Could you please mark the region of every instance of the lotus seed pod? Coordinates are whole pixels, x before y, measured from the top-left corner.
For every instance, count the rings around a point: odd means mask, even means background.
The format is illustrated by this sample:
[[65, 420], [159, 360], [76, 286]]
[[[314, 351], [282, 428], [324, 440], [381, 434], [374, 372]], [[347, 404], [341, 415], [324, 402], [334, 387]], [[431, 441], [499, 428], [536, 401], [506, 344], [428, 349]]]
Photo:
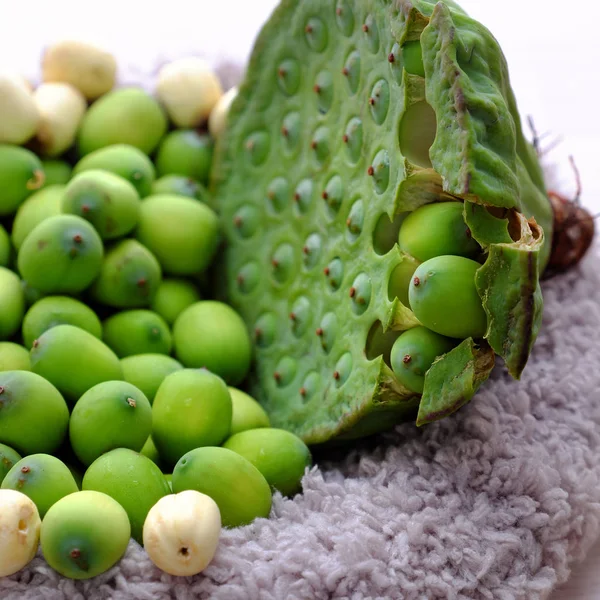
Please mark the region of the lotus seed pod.
[[258, 469], [242, 456], [225, 448], [213, 447], [195, 448], [183, 456], [174, 468], [172, 480], [173, 490], [176, 494], [188, 490], [195, 490], [212, 498], [219, 508], [223, 526], [231, 528], [249, 524], [257, 518], [268, 518], [271, 508], [272, 499], [269, 485]]
[[23, 278], [42, 293], [51, 294], [76, 294], [88, 288], [98, 275], [102, 266], [103, 252], [102, 240], [92, 225], [80, 217], [72, 215], [59, 215], [45, 220], [34, 228], [22, 243], [18, 255], [18, 268]]
[[166, 175], [159, 178], [153, 183], [151, 193], [154, 195], [179, 195], [199, 200], [208, 204], [208, 194], [203, 185], [196, 181], [187, 177], [179, 175]]
[[204, 204], [185, 197], [170, 195], [157, 195], [145, 198], [142, 203], [139, 222], [135, 232], [135, 237], [155, 255], [165, 272], [174, 275], [192, 275], [203, 272], [210, 264], [217, 250], [219, 239], [219, 225], [218, 218], [214, 211]]
[[224, 303], [213, 301], [202, 301], [190, 306], [179, 315], [173, 327], [173, 336], [175, 355], [186, 367], [195, 368], [205, 367], [222, 377], [230, 385], [238, 385], [244, 380], [250, 368], [251, 360], [251, 341], [243, 321], [235, 311]]
[[192, 129], [174, 131], [166, 135], [162, 141], [157, 151], [156, 162], [156, 167], [159, 176], [174, 174], [185, 176], [198, 181], [203, 184], [207, 182], [211, 166], [213, 150], [213, 142], [209, 135], [199, 133]]
[[74, 452], [83, 465], [88, 466], [104, 453], [117, 448], [128, 448], [135, 451], [140, 451], [151, 433], [152, 425], [152, 411], [149, 401], [141, 391], [134, 386], [124, 381], [108, 381], [96, 385], [83, 394], [74, 406], [69, 423], [69, 439]]
[[13, 490], [2, 490], [0, 492], [0, 504], [3, 508], [0, 512], [0, 577], [7, 577], [16, 573], [25, 567], [35, 557], [39, 543], [41, 524], [40, 517], [34, 502], [23, 493]]
[[22, 82], [10, 74], [2, 73], [0, 77], [0, 143], [22, 145], [33, 137], [37, 129], [40, 117], [30, 91], [25, 88]]
[[143, 392], [152, 405], [156, 394], [160, 386], [166, 377], [172, 373], [183, 369], [183, 365], [173, 358], [163, 354], [140, 354], [126, 357], [121, 360], [121, 364], [123, 372], [124, 380], [134, 385]]
[[126, 511], [121, 507], [119, 503], [106, 494], [94, 491], [80, 491], [64, 497], [51, 507], [42, 524], [40, 541], [43, 555], [47, 563], [60, 574], [71, 579], [82, 580], [91, 578], [103, 573], [116, 564], [125, 553], [129, 542], [131, 529]]
[[218, 446], [229, 436], [231, 423], [232, 407], [231, 397], [225, 382], [218, 376], [204, 369], [197, 370], [185, 369], [168, 375], [161, 384], [156, 394], [152, 409], [153, 420], [152, 429], [152, 437], [161, 457], [170, 466], [174, 465], [187, 451], [203, 446]]
[[87, 104], [83, 95], [74, 87], [67, 83], [45, 83], [36, 88], [33, 94], [33, 98], [40, 116], [34, 144], [41, 154], [50, 157], [55, 157], [62, 154], [73, 145], [79, 126], [87, 108]]
[[145, 456], [126, 448], [119, 448], [105, 453], [93, 462], [85, 473], [83, 484], [83, 490], [95, 490], [109, 495], [121, 505], [127, 513], [131, 526], [131, 535], [138, 543], [142, 544], [143, 525], [151, 508], [162, 498], [171, 493], [170, 487], [158, 466]]
[[229, 387], [232, 403], [232, 420], [230, 434], [232, 436], [240, 432], [252, 429], [270, 427], [269, 417], [264, 410], [256, 400], [244, 392], [236, 388]]
[[11, 245], [10, 238], [5, 228], [0, 224], [0, 267], [8, 267], [10, 263], [12, 251]]
[[156, 93], [160, 101], [164, 106], [171, 120], [177, 128], [188, 128], [197, 127], [207, 120], [211, 112], [223, 94], [222, 88], [218, 78], [206, 61], [195, 57], [189, 57], [176, 60], [162, 67], [158, 74]]
[[78, 491], [77, 485], [68, 467], [57, 458], [48, 454], [32, 454], [22, 459], [13, 466], [2, 482], [1, 489], [13, 489], [27, 495], [35, 504], [42, 519], [53, 504], [67, 495]]
[[22, 333], [24, 343], [27, 348], [32, 348], [33, 343], [46, 331], [58, 325], [67, 324], [75, 326], [88, 332], [98, 339], [102, 339], [102, 325], [99, 319], [92, 309], [78, 300], [65, 296], [49, 296], [39, 300], [29, 308], [23, 320]]
[[63, 441], [68, 427], [69, 411], [64, 399], [58, 390], [46, 379], [32, 372], [16, 370], [0, 372], [0, 398], [3, 409], [0, 419], [0, 443], [7, 444], [24, 456], [37, 453], [51, 453], [58, 449]]
[[42, 165], [45, 175], [44, 185], [41, 187], [44, 189], [50, 186], [57, 185], [64, 185], [70, 180], [72, 172], [72, 168], [70, 164], [63, 160], [49, 159], [42, 160]]
[[98, 169], [111, 172], [125, 179], [135, 187], [141, 199], [150, 194], [155, 177], [155, 169], [152, 162], [145, 153], [133, 146], [125, 144], [115, 144], [97, 150], [83, 157], [74, 167], [73, 174], [77, 175], [85, 171]]
[[25, 148], [0, 143], [0, 216], [12, 215], [24, 200], [44, 184], [44, 174], [42, 164], [37, 156]]
[[474, 258], [481, 252], [481, 248], [473, 238], [463, 218], [463, 202], [442, 202], [422, 206], [413, 212], [404, 220], [400, 229], [398, 242], [400, 249], [422, 262], [426, 261], [437, 256], [452, 255]]
[[25, 347], [15, 343], [9, 342], [0, 342], [0, 371], [8, 371], [19, 370], [30, 371], [31, 367], [29, 353]]
[[121, 237], [131, 232], [137, 224], [139, 218], [141, 202], [136, 188], [125, 179], [112, 173], [97, 169], [93, 169], [75, 175], [65, 188], [62, 204], [62, 213], [67, 214], [74, 214], [90, 222], [98, 232], [102, 239], [109, 240]]
[[161, 316], [152, 311], [139, 309], [139, 310], [124, 311], [111, 316], [103, 322], [103, 340], [120, 358], [140, 354], [171, 354], [172, 340], [168, 325]]
[[35, 192], [30, 196], [20, 205], [14, 218], [11, 235], [12, 235], [12, 241], [16, 249], [19, 250], [25, 239], [37, 225], [48, 218], [61, 214], [61, 209], [62, 201], [65, 185], [59, 184], [55, 185], [51, 185]]
[[238, 89], [236, 85], [227, 91], [219, 100], [213, 108], [210, 114], [208, 122], [208, 127], [210, 134], [214, 139], [218, 139], [226, 127], [227, 116], [230, 108], [238, 93]]
[[487, 317], [475, 285], [475, 275], [481, 265], [473, 260], [456, 256], [439, 256], [422, 263], [415, 272], [409, 290], [409, 303], [415, 315], [423, 325], [435, 332], [448, 337], [463, 339], [470, 337], [481, 338], [487, 333]]
[[117, 66], [115, 58], [109, 53], [100, 48], [85, 42], [73, 40], [63, 40], [49, 47], [45, 50], [42, 60], [42, 78], [44, 82], [63, 82], [69, 84], [77, 89], [89, 100], [94, 100], [110, 91], [115, 84]]
[[108, 250], [104, 258], [99, 276], [91, 288], [91, 293], [95, 300], [112, 307], [119, 308], [130, 308], [148, 306], [152, 301], [160, 284], [162, 277], [161, 267], [153, 254], [144, 246], [135, 240], [131, 239], [126, 239], [119, 242]]
[[25, 310], [25, 301], [23, 289], [18, 276], [7, 268], [0, 267], [0, 305], [2, 308], [0, 312], [0, 341], [11, 338], [18, 330], [21, 324]]
[[84, 330], [68, 324], [54, 326], [42, 334], [33, 344], [30, 357], [33, 371], [45, 378], [58, 388], [72, 406], [87, 390], [104, 381], [122, 380], [123, 376], [118, 357], [100, 340]]
[[201, 298], [196, 286], [192, 282], [182, 279], [178, 279], [173, 278], [163, 280], [159, 287], [150, 308], [160, 315], [169, 325], [173, 325], [179, 315], [187, 308], [193, 304], [201, 300]]
[[211, 562], [217, 549], [221, 528], [221, 520], [218, 505], [208, 496], [192, 490], [167, 496], [158, 501], [149, 512], [144, 524], [143, 533], [144, 548], [152, 562], [164, 572], [177, 576], [193, 576], [204, 570]]
[[156, 100], [141, 89], [135, 88], [124, 88], [109, 92], [93, 104], [86, 113], [78, 133], [78, 141], [79, 151], [82, 156], [89, 154], [95, 150], [116, 144], [127, 144], [137, 148], [146, 154], [152, 153], [167, 130], [167, 121], [162, 109]]
[[0, 444], [0, 485], [4, 479], [6, 475], [17, 462], [21, 460], [22, 457], [14, 450], [10, 447], [4, 444]]
[[402, 384], [410, 390], [419, 394], [423, 392], [425, 380], [425, 375], [433, 363], [435, 359], [450, 351], [456, 344], [453, 340], [435, 333], [425, 327], [418, 326], [401, 334], [395, 342], [391, 351], [391, 365], [394, 372]]

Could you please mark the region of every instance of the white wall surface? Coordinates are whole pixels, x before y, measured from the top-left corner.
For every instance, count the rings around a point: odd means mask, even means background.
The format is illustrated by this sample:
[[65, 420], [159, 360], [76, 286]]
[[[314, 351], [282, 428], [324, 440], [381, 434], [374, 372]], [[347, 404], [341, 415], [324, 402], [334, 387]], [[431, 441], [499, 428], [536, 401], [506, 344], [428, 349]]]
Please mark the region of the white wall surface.
[[[595, 0], [580, 0], [576, 3], [562, 0], [462, 0], [461, 5], [472, 15], [486, 24], [500, 42], [508, 60], [513, 85], [522, 115], [532, 114], [539, 130], [564, 139], [549, 158], [560, 165], [559, 172], [565, 191], [572, 192], [574, 187], [567, 160], [568, 154], [573, 154], [582, 173], [584, 190], [583, 203], [600, 213], [600, 116], [600, 35], [598, 31], [600, 4]], [[257, 32], [276, 4], [274, 0], [0, 0], [0, 68], [18, 70], [35, 79], [39, 71], [39, 59], [44, 46], [49, 42], [67, 37], [75, 37], [98, 42], [117, 54], [120, 63], [139, 67], [139, 76], [153, 71], [162, 59], [201, 51], [213, 59], [246, 60]]]

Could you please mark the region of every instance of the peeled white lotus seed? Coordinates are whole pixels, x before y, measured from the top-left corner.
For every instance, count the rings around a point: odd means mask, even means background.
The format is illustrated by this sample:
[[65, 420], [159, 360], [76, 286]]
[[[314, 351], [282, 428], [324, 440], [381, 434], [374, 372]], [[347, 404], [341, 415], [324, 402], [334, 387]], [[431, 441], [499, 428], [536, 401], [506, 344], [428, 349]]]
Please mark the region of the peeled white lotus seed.
[[149, 512], [144, 523], [143, 532], [143, 542], [145, 550], [154, 564], [168, 574], [179, 576], [190, 576], [200, 573], [209, 565], [213, 558], [217, 548], [221, 529], [221, 519], [218, 505], [208, 496], [192, 489], [175, 494], [168, 495], [160, 499]]
[[37, 551], [39, 543], [41, 522], [37, 507], [29, 497], [17, 491], [9, 489], [0, 489], [0, 577], [12, 575], [26, 566], [34, 557]]
[[65, 40], [48, 47], [45, 51], [42, 61], [42, 78], [44, 82], [59, 82], [68, 83], [76, 88], [89, 100], [93, 100], [110, 91], [115, 85], [117, 66], [115, 58], [109, 53], [93, 45], [78, 41]]
[[0, 143], [6, 143], [20, 145], [25, 143], [35, 134], [39, 121], [39, 114], [31, 94], [25, 86], [24, 80], [12, 74], [0, 74]]
[[238, 87], [231, 87], [219, 100], [211, 112], [209, 117], [208, 126], [209, 131], [212, 137], [216, 139], [220, 136], [225, 128], [227, 117], [230, 107], [238, 93]]
[[158, 74], [156, 93], [159, 100], [165, 108], [172, 122], [179, 128], [191, 128], [199, 126], [207, 120], [213, 108], [223, 94], [222, 86], [216, 74], [205, 60], [194, 57], [189, 57], [176, 60], [162, 67]]
[[66, 83], [44, 83], [35, 90], [33, 97], [40, 115], [40, 122], [35, 136], [41, 153], [50, 157], [55, 157], [60, 155], [74, 143], [78, 129], [87, 108], [87, 103], [81, 92], [71, 85]]

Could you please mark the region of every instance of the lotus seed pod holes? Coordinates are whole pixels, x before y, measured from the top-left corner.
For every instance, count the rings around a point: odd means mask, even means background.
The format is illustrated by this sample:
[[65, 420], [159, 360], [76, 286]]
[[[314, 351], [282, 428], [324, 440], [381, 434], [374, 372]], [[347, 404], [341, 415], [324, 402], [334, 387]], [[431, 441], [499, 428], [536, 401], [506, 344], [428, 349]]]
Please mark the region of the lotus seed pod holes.
[[[407, 2], [310, 1], [282, 4], [262, 32], [250, 64], [250, 73], [229, 110], [228, 124], [216, 150], [212, 185], [228, 245], [221, 258], [227, 281], [226, 296], [254, 334], [256, 361], [250, 384], [251, 393], [265, 406], [273, 425], [293, 431], [308, 443], [320, 443], [332, 437], [363, 435], [416, 413], [420, 396], [401, 384], [390, 368], [390, 350], [399, 334], [421, 324], [410, 309], [408, 295], [411, 277], [424, 259], [417, 257], [397, 244], [404, 221], [422, 206], [450, 202], [458, 206], [475, 199], [469, 188], [444, 181], [453, 170], [477, 168], [475, 157], [461, 167], [458, 134], [448, 124], [453, 101], [461, 102], [460, 92], [449, 104], [449, 84], [439, 63], [450, 55], [444, 49], [436, 55], [435, 32], [453, 44], [448, 27], [464, 27], [462, 11], [442, 5], [425, 8], [422, 15]], [[464, 256], [479, 260], [483, 235], [472, 236], [461, 211]], [[493, 55], [495, 41], [485, 33], [476, 43]], [[440, 134], [451, 151], [445, 159], [435, 144]], [[485, 121], [489, 116], [484, 105], [476, 116]], [[425, 222], [437, 238], [434, 219]]]

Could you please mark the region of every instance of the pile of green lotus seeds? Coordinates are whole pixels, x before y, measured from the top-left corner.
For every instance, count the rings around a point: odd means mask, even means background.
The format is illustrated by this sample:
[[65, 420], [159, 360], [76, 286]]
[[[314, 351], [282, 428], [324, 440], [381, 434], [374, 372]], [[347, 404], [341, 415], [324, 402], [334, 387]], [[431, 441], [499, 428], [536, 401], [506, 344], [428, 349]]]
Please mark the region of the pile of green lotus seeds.
[[123, 555], [131, 537], [144, 545], [155, 565], [174, 575], [194, 575], [211, 563], [222, 527], [238, 527], [270, 514], [273, 490], [289, 496], [298, 492], [312, 456], [303, 441], [287, 431], [270, 427], [269, 417], [257, 401], [241, 390], [252, 363], [252, 341], [241, 317], [213, 294], [207, 275], [222, 242], [219, 217], [209, 204], [208, 182], [215, 143], [236, 90], [224, 94], [218, 78], [201, 59], [183, 59], [164, 66], [158, 74], [154, 95], [138, 88], [115, 88], [115, 58], [102, 50], [82, 43], [61, 42], [45, 50], [42, 68], [43, 82], [34, 89], [19, 76], [0, 75], [0, 576], [12, 575], [34, 557], [39, 543], [46, 562], [63, 576], [78, 579], [92, 578], [113, 566]]

